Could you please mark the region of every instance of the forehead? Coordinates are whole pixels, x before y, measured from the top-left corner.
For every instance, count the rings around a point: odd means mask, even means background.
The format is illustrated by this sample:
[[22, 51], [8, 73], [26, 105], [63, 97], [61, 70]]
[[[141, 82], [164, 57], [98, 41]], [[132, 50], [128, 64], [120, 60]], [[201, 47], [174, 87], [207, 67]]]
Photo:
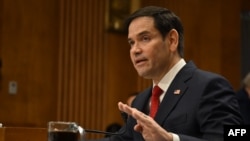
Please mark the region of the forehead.
[[130, 24], [128, 30], [128, 38], [132, 38], [139, 35], [144, 32], [151, 32], [157, 29], [155, 28], [154, 24], [154, 20], [153, 17], [137, 17], [139, 18], [135, 18]]

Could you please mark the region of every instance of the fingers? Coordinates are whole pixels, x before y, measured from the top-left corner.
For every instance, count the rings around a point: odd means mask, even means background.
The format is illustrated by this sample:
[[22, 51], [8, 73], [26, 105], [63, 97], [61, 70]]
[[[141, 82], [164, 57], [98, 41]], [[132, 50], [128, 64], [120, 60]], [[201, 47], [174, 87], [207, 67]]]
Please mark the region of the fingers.
[[137, 112], [135, 112], [133, 117], [138, 120], [142, 122], [146, 122], [150, 117], [147, 115], [137, 110]]
[[129, 106], [128, 105], [121, 102], [118, 102], [118, 106], [119, 110], [128, 114], [129, 115], [133, 116], [133, 117], [138, 114], [142, 114], [142, 112], [141, 112], [136, 109]]
[[118, 102], [118, 106], [119, 110], [128, 114], [128, 115], [132, 115], [132, 111], [133, 112], [131, 107], [128, 106], [128, 105], [121, 102]]
[[134, 127], [134, 130], [138, 132], [142, 133], [143, 129], [143, 128], [140, 124], [136, 124]]
[[147, 115], [141, 112], [136, 109], [131, 107], [126, 104], [121, 103], [123, 102], [118, 102], [119, 111], [120, 110], [123, 112], [128, 113], [126, 114], [130, 115], [137, 120], [141, 122], [146, 122], [150, 117]]
[[[138, 117], [137, 115], [146, 115], [134, 108], [132, 108], [126, 104], [122, 103], [123, 102], [118, 102], [118, 107], [120, 111], [124, 112], [133, 117], [136, 119], [136, 117], [140, 118], [140, 116]], [[138, 132], [142, 133], [143, 129], [143, 128], [140, 124], [136, 124], [134, 127], [134, 130]], [[137, 121], [138, 123], [138, 120]]]
[[118, 102], [118, 106], [119, 110], [128, 114], [128, 115], [133, 117], [136, 121], [137, 122], [135, 126], [134, 125], [134, 130], [140, 133], [142, 133], [141, 134], [145, 140], [149, 141], [162, 140], [173, 140], [172, 134], [170, 133], [169, 133], [159, 125], [158, 125], [154, 119], [147, 115], [142, 112], [139, 111], [135, 108], [133, 108], [121, 102]]

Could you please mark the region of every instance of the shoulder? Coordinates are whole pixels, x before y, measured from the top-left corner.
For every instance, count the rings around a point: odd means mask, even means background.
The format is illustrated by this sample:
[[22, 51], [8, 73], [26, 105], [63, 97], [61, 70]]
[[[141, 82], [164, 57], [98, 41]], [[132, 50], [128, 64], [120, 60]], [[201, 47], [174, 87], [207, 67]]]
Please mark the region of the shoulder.
[[196, 79], [204, 81], [209, 80], [209, 81], [214, 80], [221, 80], [228, 81], [225, 77], [220, 74], [213, 72], [205, 70], [203, 70], [197, 67], [196, 66], [192, 61], [189, 61], [183, 68], [181, 71], [181, 73], [185, 74], [189, 73], [190, 76], [194, 79]]
[[192, 86], [198, 89], [214, 89], [216, 88], [221, 89], [221, 88], [225, 90], [226, 89], [232, 91], [233, 89], [231, 84], [223, 75], [209, 71], [203, 70], [195, 66], [196, 65], [192, 62], [188, 62], [183, 68], [178, 75], [178, 79], [183, 79], [183, 80], [187, 85]]

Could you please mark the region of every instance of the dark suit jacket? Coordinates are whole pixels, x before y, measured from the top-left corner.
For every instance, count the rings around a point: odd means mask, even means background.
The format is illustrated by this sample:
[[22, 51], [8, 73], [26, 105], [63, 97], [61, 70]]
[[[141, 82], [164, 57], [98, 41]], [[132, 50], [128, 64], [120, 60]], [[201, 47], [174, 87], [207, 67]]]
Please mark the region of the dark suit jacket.
[[244, 122], [244, 124], [249, 125], [250, 125], [250, 100], [246, 91], [243, 87], [242, 89], [240, 89], [237, 93], [237, 95], [236, 95], [239, 102], [241, 114], [242, 114]]
[[[216, 74], [200, 70], [191, 62], [189, 62], [184, 66], [176, 76], [167, 91], [165, 96], [162, 101], [155, 117], [156, 122], [168, 131], [179, 135], [181, 141], [223, 141], [223, 125], [239, 125], [243, 121], [239, 112], [239, 108], [235, 94], [228, 81], [224, 78]], [[134, 131], [133, 128], [136, 122], [133, 118], [129, 117], [127, 123], [120, 131], [126, 130], [127, 132], [122, 135], [115, 135], [108, 139], [101, 139], [104, 141], [142, 141], [144, 140], [140, 133]], [[145, 113], [148, 114], [148, 106], [152, 88], [148, 88], [137, 96], [133, 102], [132, 106]], [[174, 90], [180, 90], [180, 94], [174, 94]]]

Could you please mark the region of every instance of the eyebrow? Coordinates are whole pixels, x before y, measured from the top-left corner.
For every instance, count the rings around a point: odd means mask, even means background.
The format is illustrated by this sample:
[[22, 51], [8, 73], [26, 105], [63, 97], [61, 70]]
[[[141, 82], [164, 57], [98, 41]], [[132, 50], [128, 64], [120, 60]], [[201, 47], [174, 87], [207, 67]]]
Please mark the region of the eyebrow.
[[[145, 34], [151, 33], [150, 32], [146, 30], [144, 31], [143, 31], [136, 35], [136, 37], [141, 36]], [[133, 39], [129, 38], [128, 37], [128, 41], [131, 41]]]

